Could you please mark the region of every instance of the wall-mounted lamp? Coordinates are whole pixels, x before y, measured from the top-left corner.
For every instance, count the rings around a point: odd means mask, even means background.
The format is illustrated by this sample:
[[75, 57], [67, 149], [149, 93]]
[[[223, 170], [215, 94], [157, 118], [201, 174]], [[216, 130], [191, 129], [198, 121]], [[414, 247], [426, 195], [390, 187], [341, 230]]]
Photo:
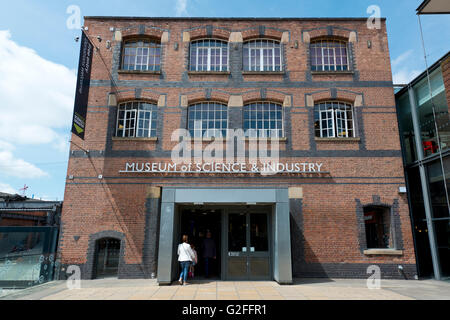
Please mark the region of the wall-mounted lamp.
[[175, 44], [174, 42], [174, 50], [177, 51], [179, 47], [179, 45], [177, 41]]
[[367, 43], [367, 47], [370, 48], [372, 47], [372, 43], [371, 40], [368, 40]]
[[106, 42], [106, 49], [108, 49], [108, 51], [111, 47], [111, 42], [112, 41], [108, 40]]
[[297, 48], [298, 50], [299, 44], [298, 40], [295, 40], [294, 43], [294, 47], [296, 50]]
[[399, 189], [399, 193], [407, 193], [407, 190], [405, 186], [400, 186]]

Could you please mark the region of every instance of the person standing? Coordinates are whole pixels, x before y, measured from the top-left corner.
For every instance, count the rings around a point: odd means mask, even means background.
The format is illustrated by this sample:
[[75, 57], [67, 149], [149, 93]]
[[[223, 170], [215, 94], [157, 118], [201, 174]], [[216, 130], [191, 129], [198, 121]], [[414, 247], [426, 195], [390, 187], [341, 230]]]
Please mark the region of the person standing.
[[216, 258], [216, 246], [214, 241], [212, 238], [212, 233], [208, 230], [206, 234], [206, 238], [203, 241], [203, 256], [205, 264], [205, 277], [208, 278], [210, 274], [210, 266], [213, 259], [215, 260]]
[[191, 247], [188, 242], [188, 237], [187, 235], [183, 235], [182, 239], [182, 243], [178, 245], [178, 261], [180, 262], [181, 268], [181, 272], [179, 280], [179, 283], [183, 285], [187, 285], [187, 280], [188, 276], [189, 268], [191, 264], [194, 259], [195, 255], [191, 248]]
[[191, 266], [190, 264], [189, 275], [190, 278], [194, 278], [195, 265], [196, 265], [198, 261], [197, 252], [195, 249], [195, 245], [193, 244], [191, 244], [191, 248], [194, 254], [194, 256]]

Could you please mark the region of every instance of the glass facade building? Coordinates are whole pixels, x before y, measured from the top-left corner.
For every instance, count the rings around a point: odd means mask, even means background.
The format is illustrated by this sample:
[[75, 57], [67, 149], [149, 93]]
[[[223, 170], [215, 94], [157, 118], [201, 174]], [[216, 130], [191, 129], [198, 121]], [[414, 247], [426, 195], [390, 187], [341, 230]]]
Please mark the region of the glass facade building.
[[424, 277], [433, 276], [438, 279], [450, 278], [450, 212], [449, 199], [450, 155], [450, 123], [449, 119], [450, 77], [450, 52], [446, 55], [406, 86], [396, 92], [396, 101], [407, 182], [416, 250], [419, 276]]

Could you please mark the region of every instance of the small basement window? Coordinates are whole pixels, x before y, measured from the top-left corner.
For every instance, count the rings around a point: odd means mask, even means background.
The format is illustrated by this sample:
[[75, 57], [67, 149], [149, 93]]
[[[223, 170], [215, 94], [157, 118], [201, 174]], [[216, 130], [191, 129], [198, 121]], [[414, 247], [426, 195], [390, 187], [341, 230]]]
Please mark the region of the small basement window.
[[391, 221], [391, 217], [390, 208], [386, 207], [369, 206], [364, 208], [364, 218], [367, 249], [391, 249], [395, 248], [393, 233], [393, 229]]

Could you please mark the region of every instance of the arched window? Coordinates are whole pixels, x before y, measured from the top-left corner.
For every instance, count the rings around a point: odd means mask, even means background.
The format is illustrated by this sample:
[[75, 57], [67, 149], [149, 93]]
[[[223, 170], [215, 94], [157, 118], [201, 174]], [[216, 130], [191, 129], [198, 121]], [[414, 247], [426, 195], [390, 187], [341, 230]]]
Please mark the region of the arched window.
[[224, 41], [212, 39], [204, 39], [191, 42], [190, 49], [190, 71], [228, 71], [228, 43]]
[[120, 104], [118, 108], [117, 126], [116, 137], [138, 137], [142, 138], [151, 137], [156, 137], [157, 117], [157, 106], [153, 104], [146, 102], [135, 101]]
[[228, 126], [228, 112], [227, 105], [216, 102], [202, 102], [189, 106], [188, 111], [188, 127], [191, 137], [197, 138], [204, 137], [218, 137], [218, 132], [222, 137], [226, 137], [226, 133]]
[[124, 46], [122, 58], [122, 70], [135, 71], [160, 71], [161, 55], [161, 47], [160, 43], [154, 41], [148, 40], [129, 40], [124, 43]]
[[332, 101], [324, 101], [326, 102], [321, 102], [315, 105], [314, 115], [315, 121], [315, 129], [316, 137], [327, 138], [346, 138], [355, 136], [354, 124], [353, 109], [352, 105], [344, 102]]
[[262, 40], [255, 40], [249, 41], [244, 43], [243, 50], [243, 63], [244, 71], [281, 71], [282, 69], [281, 46], [280, 42], [271, 40], [260, 39]]
[[283, 121], [283, 107], [279, 104], [271, 102], [255, 102], [244, 106], [244, 130], [247, 137], [264, 137], [279, 138], [284, 136]]
[[347, 42], [339, 40], [325, 39], [319, 39], [311, 42], [310, 46], [311, 68], [312, 71], [344, 71], [349, 70], [348, 47]]

